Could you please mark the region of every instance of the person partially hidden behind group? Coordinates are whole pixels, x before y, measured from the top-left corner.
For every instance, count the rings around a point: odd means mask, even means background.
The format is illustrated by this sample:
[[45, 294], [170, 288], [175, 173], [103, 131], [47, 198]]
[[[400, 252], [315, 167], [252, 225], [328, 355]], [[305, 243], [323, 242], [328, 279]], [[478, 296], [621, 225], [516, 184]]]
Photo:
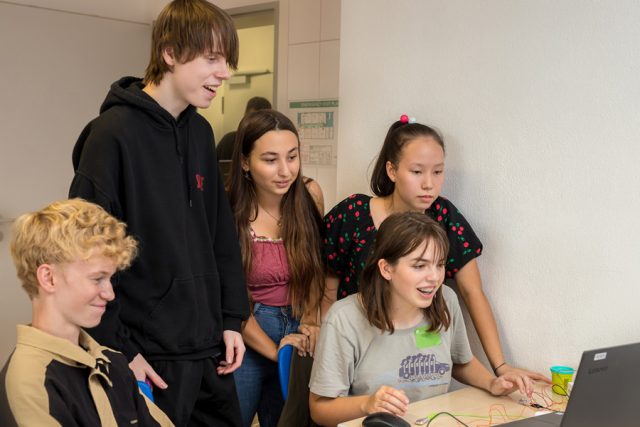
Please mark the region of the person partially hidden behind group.
[[[216, 146], [216, 152], [217, 160], [231, 160], [234, 149], [237, 130], [229, 132], [222, 137]], [[255, 111], [267, 109], [271, 109], [272, 106], [269, 100], [263, 97], [256, 96], [251, 98], [250, 98], [246, 105], [245, 110], [244, 117]]]
[[509, 371], [495, 378], [472, 354], [457, 297], [452, 289], [444, 285], [447, 255], [449, 251], [448, 237], [440, 224], [421, 212], [393, 213], [381, 223], [376, 238], [376, 245], [364, 268], [359, 284], [360, 293], [348, 296], [332, 305], [322, 326], [310, 382], [310, 409], [313, 420], [326, 427], [376, 412], [386, 412], [400, 416], [406, 415], [409, 403], [447, 392], [452, 377], [463, 383], [483, 389], [494, 395], [506, 395], [518, 389], [530, 397], [534, 388], [531, 379], [523, 373]]
[[243, 327], [242, 334], [247, 350], [242, 364], [235, 376], [236, 387], [241, 407], [243, 425], [249, 427], [257, 411], [261, 427], [276, 427], [284, 402], [280, 390], [277, 363], [279, 349], [287, 344], [292, 344], [300, 355], [313, 353], [319, 326], [319, 301], [322, 296], [324, 280], [323, 267], [320, 254], [322, 217], [311, 194], [303, 181], [300, 157], [300, 144], [296, 128], [286, 116], [274, 110], [262, 110], [247, 115], [239, 125], [233, 157], [228, 192], [238, 234], [248, 290], [253, 307], [251, 315]]
[[17, 346], [0, 374], [0, 424], [4, 427], [31, 426], [174, 426], [168, 417], [140, 392], [125, 355], [95, 342], [82, 328], [93, 328], [99, 324], [108, 302], [114, 299], [111, 279], [115, 272], [129, 266], [136, 254], [137, 242], [126, 234], [126, 227], [100, 207], [79, 198], [54, 203], [38, 211], [20, 216], [13, 226], [11, 252], [18, 276], [32, 303], [32, 325], [17, 325]]

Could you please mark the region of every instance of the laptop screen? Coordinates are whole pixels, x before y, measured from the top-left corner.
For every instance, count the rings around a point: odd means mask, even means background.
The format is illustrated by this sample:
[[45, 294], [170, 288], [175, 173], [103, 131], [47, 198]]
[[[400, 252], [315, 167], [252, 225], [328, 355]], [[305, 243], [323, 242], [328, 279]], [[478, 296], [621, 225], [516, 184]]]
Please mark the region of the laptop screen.
[[571, 427], [640, 427], [640, 343], [619, 346], [583, 352], [579, 368], [565, 412], [562, 417], [554, 413], [507, 423], [507, 425], [515, 427], [548, 427], [552, 426]]
[[640, 426], [640, 343], [631, 344], [583, 352], [579, 368], [565, 413], [562, 420], [562, 427], [593, 427], [598, 426], [635, 427]]

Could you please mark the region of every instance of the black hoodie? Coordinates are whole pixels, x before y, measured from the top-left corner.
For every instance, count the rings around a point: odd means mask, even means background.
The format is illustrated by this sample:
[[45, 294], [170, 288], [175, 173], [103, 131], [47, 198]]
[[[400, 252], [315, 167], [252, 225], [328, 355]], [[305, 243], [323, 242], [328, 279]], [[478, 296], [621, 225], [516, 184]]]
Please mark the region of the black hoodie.
[[142, 90], [141, 79], [126, 77], [113, 84], [100, 110], [100, 115], [85, 127], [73, 150], [74, 178], [69, 191], [69, 197], [80, 197], [98, 204], [127, 224], [129, 233], [139, 241], [139, 254], [132, 266], [114, 279], [116, 299], [110, 304], [99, 326], [89, 331], [101, 344], [120, 350], [130, 359], [140, 352], [148, 360], [175, 359], [195, 359], [212, 356], [223, 351], [222, 330], [240, 331], [240, 322], [248, 317], [248, 304], [238, 241], [232, 216], [217, 166], [211, 126], [190, 106], [176, 119]]

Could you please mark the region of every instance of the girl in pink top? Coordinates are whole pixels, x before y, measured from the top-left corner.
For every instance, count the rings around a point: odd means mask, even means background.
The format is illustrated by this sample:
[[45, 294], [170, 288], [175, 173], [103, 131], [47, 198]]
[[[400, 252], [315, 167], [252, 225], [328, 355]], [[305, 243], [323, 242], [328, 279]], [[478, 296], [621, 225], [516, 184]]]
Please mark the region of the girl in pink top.
[[284, 403], [280, 393], [277, 366], [278, 349], [287, 344], [293, 344], [301, 355], [313, 353], [319, 320], [317, 309], [323, 293], [324, 276], [320, 252], [322, 217], [300, 171], [300, 144], [296, 128], [286, 116], [274, 110], [261, 110], [246, 116], [240, 123], [236, 137], [228, 191], [238, 233], [248, 289], [253, 306], [252, 314], [243, 327], [242, 335], [247, 349], [242, 365], [234, 374], [244, 425], [249, 427], [257, 411], [261, 427], [276, 426]]

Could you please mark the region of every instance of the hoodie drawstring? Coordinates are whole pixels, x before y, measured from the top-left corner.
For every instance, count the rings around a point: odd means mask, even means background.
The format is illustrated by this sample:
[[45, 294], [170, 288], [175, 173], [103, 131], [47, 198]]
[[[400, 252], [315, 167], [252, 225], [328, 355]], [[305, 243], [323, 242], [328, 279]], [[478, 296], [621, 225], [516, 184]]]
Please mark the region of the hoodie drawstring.
[[180, 134], [177, 123], [174, 123], [172, 128], [173, 128], [174, 137], [176, 146], [176, 150], [179, 160], [181, 166], [183, 170], [187, 193], [189, 207], [192, 207], [192, 186], [190, 180], [191, 175], [190, 171], [189, 146], [189, 142], [190, 134], [188, 125], [187, 127], [187, 135], [186, 142], [184, 146], [184, 153], [181, 144]]
[[185, 163], [186, 161], [185, 171], [187, 178], [187, 191], [190, 209], [192, 206], [193, 187], [190, 179], [192, 176], [190, 157], [190, 130], [188, 125], [187, 127], [187, 138], [185, 148], [186, 153]]

